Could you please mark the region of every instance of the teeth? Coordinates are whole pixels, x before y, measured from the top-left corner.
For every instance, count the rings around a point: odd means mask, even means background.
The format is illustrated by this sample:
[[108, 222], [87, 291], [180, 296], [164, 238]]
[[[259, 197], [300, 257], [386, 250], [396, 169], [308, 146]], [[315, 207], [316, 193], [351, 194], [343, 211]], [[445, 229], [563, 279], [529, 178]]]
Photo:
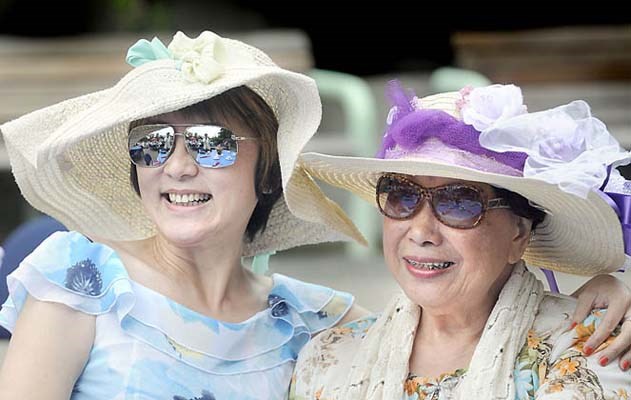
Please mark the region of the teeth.
[[431, 263], [422, 263], [409, 259], [405, 259], [406, 261], [414, 267], [418, 269], [423, 269], [434, 270], [445, 269], [449, 267], [454, 264], [453, 262]]
[[209, 200], [211, 196], [209, 194], [201, 193], [180, 194], [168, 193], [168, 202], [179, 205], [196, 205], [205, 202]]

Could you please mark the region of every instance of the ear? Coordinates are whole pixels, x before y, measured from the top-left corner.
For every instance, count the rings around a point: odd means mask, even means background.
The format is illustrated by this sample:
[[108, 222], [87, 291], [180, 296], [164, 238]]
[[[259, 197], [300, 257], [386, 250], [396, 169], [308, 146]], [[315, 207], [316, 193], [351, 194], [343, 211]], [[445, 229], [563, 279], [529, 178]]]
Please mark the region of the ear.
[[516, 220], [516, 229], [515, 234], [512, 240], [511, 248], [509, 254], [509, 263], [513, 264], [517, 262], [522, 258], [523, 254], [529, 243], [531, 238], [532, 226], [532, 222], [530, 219], [518, 216], [515, 216]]

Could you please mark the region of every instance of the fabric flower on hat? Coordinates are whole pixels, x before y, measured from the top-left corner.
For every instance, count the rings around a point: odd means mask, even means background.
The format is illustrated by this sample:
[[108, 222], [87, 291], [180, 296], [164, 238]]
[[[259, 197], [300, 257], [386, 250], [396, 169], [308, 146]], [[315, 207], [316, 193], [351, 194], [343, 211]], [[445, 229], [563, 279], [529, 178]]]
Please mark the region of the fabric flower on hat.
[[526, 113], [527, 109], [523, 102], [523, 96], [520, 88], [514, 85], [495, 85], [473, 89], [469, 89], [463, 92], [463, 101], [459, 103], [461, 110], [462, 119], [466, 124], [471, 125], [477, 130], [481, 132], [495, 123]]
[[539, 179], [557, 185], [564, 191], [586, 198], [590, 190], [599, 188], [607, 177], [607, 167], [611, 165], [624, 165], [631, 162], [631, 154], [620, 147], [619, 143], [608, 131], [604, 123], [592, 116], [588, 104], [583, 101], [575, 101], [568, 104], [544, 111], [519, 115], [512, 118], [501, 120], [481, 132], [479, 140], [482, 147], [499, 152], [522, 152], [528, 155], [523, 171], [524, 177]]
[[250, 55], [225, 45], [224, 39], [210, 31], [205, 31], [196, 38], [190, 38], [181, 32], [177, 32], [168, 48], [156, 37], [150, 42], [142, 38], [128, 50], [126, 61], [136, 68], [148, 62], [163, 59], [175, 59], [186, 80], [190, 82], [199, 82], [207, 84], [213, 81], [222, 75], [228, 66], [246, 67], [250, 65], [255, 66], [256, 64]]
[[221, 75], [224, 71], [224, 66], [220, 61], [225, 58], [226, 50], [222, 42], [221, 37], [209, 31], [205, 31], [194, 39], [187, 37], [183, 32], [177, 32], [174, 37], [168, 48], [176, 59], [181, 60], [181, 69], [186, 80], [192, 82], [198, 81], [204, 83], [209, 83]]
[[126, 58], [126, 62], [133, 67], [137, 67], [151, 61], [154, 61], [160, 59], [169, 59], [173, 58], [171, 53], [157, 37], [154, 37], [151, 42], [145, 39], [141, 39], [128, 49], [128, 52]]

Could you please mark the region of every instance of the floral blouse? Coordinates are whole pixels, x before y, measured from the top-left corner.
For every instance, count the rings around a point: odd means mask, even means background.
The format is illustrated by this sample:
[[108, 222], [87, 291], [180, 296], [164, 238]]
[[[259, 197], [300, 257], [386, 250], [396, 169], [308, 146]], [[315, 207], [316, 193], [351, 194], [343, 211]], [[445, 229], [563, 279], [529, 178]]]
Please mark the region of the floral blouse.
[[[598, 364], [598, 353], [608, 346], [620, 328], [588, 358], [583, 355], [582, 346], [600, 323], [605, 310], [595, 310], [584, 322], [565, 334], [559, 327], [567, 325], [575, 304], [573, 299], [561, 295], [547, 294], [542, 302], [534, 324], [515, 362], [515, 400], [585, 399], [624, 400], [631, 399], [631, 374], [620, 370], [614, 361], [604, 368]], [[365, 318], [325, 331], [309, 344], [300, 355], [290, 390], [290, 400], [331, 400], [327, 395], [328, 389], [343, 384], [349, 366], [364, 336], [376, 320], [375, 316]], [[466, 369], [460, 369], [454, 372], [446, 373], [438, 377], [420, 377], [410, 373], [404, 384], [402, 400], [440, 400], [451, 399], [466, 373]]]
[[27, 294], [37, 299], [64, 304], [76, 310], [96, 316], [95, 338], [87, 363], [74, 388], [71, 399], [166, 399], [181, 400], [286, 399], [292, 372], [298, 353], [314, 334], [336, 324], [348, 311], [354, 298], [349, 294], [295, 280], [279, 274], [273, 274], [273, 287], [268, 298], [269, 307], [240, 323], [223, 322], [196, 312], [130, 279], [119, 257], [111, 248], [92, 242], [77, 232], [58, 232], [48, 238], [8, 277], [9, 297], [0, 311], [0, 324], [12, 332]]

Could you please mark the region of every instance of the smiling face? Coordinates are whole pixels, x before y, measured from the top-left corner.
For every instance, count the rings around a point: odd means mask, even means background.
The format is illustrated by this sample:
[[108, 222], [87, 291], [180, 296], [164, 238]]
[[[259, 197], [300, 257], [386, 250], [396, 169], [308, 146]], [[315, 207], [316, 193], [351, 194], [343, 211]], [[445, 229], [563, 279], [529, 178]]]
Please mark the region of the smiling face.
[[[516, 216], [510, 209], [489, 209], [479, 225], [471, 229], [460, 229], [448, 227], [437, 220], [428, 203], [424, 201], [419, 212], [407, 220], [396, 220], [384, 217], [383, 242], [385, 260], [391, 272], [409, 298], [424, 308], [447, 309], [464, 303], [481, 301], [492, 298], [493, 302], [512, 271], [510, 265], [519, 261], [527, 245], [530, 234], [530, 220]], [[408, 179], [428, 188], [454, 183], [474, 185], [483, 191], [489, 199], [495, 197], [491, 185], [444, 178], [415, 176]]]
[[[199, 245], [218, 237], [223, 241], [241, 243], [248, 222], [257, 203], [255, 188], [255, 174], [258, 156], [258, 144], [256, 140], [240, 140], [237, 159], [234, 165], [223, 168], [206, 168], [199, 166], [186, 150], [183, 137], [178, 135], [175, 140], [175, 146], [171, 155], [163, 166], [156, 168], [137, 168], [137, 179], [143, 206], [147, 214], [154, 222], [160, 235], [178, 247], [190, 247]], [[183, 116], [175, 112], [162, 115], [159, 119], [166, 124], [176, 124], [207, 123], [208, 121]], [[236, 136], [256, 137], [253, 132], [235, 122], [227, 121], [221, 124], [234, 132]]]

